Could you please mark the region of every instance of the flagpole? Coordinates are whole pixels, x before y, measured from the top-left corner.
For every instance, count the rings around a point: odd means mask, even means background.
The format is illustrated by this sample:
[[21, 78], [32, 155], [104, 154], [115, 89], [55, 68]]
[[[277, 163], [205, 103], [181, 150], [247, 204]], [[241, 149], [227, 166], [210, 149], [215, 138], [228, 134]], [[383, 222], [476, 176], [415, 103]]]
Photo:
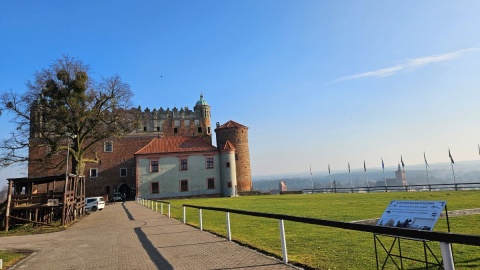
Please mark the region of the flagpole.
[[453, 163], [451, 163], [452, 170], [454, 183], [456, 186], [456, 180], [454, 170]]
[[351, 186], [352, 192], [353, 194], [353, 183], [350, 169], [350, 165], [348, 162], [348, 169], [351, 182]]
[[385, 184], [385, 190], [387, 190], [387, 183], [384, 170], [384, 165], [383, 158], [381, 158], [382, 162], [382, 167], [383, 173]]
[[405, 172], [405, 166], [403, 161], [403, 157], [401, 154], [401, 162], [403, 170], [403, 176], [405, 176], [405, 186], [408, 186], [407, 180]]
[[367, 187], [367, 193], [369, 189], [369, 186], [368, 175], [366, 171], [366, 167], [365, 160], [364, 161], [364, 169], [366, 177]]
[[455, 186], [455, 190], [457, 189], [456, 186], [456, 180], [454, 170], [454, 165], [453, 167], [454, 162], [453, 158], [450, 152], [450, 149], [448, 149], [449, 153], [449, 157], [451, 161], [452, 172], [453, 174], [453, 178]]
[[330, 164], [328, 164], [328, 170], [330, 182], [330, 187], [332, 193], [333, 190], [333, 184], [331, 179], [330, 170]]
[[428, 163], [426, 159], [425, 152], [424, 150], [424, 156], [426, 171], [427, 179], [427, 183], [429, 187], [429, 191], [431, 191], [430, 181], [429, 180], [428, 167]]

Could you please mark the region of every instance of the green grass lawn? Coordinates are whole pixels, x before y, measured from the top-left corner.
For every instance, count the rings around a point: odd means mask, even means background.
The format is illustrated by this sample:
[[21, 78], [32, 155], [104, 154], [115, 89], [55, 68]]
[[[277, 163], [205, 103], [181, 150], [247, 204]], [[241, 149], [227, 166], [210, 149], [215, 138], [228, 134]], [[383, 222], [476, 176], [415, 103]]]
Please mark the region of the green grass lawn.
[[3, 261], [3, 268], [1, 269], [6, 269], [12, 266], [29, 255], [27, 254], [29, 253], [23, 252], [10, 251], [4, 250], [0, 250], [0, 259], [4, 260]]
[[[480, 191], [450, 191], [448, 192], [398, 192], [361, 194], [357, 193], [304, 194], [273, 196], [248, 196], [232, 198], [221, 198], [172, 200], [172, 218], [182, 219], [182, 204], [228, 208], [267, 213], [284, 214], [348, 222], [358, 220], [379, 218], [391, 200], [425, 200], [446, 201], [449, 210], [480, 208]], [[285, 221], [285, 228], [289, 261], [319, 269], [372, 269], [376, 268], [373, 234]], [[282, 253], [280, 244], [278, 220], [231, 214], [231, 228], [233, 240], [249, 245], [270, 254], [280, 257]], [[480, 247], [453, 245], [456, 267], [460, 269], [480, 269]], [[480, 215], [450, 217], [451, 232], [480, 235]], [[225, 213], [203, 210], [203, 229], [226, 236]], [[421, 259], [424, 251], [422, 242], [401, 240], [402, 254]], [[199, 225], [198, 209], [187, 208], [187, 223], [195, 226]], [[433, 231], [447, 231], [446, 218], [440, 218]], [[424, 265], [413, 262], [403, 262], [406, 269], [423, 269]], [[431, 242], [427, 244], [441, 260], [439, 243]], [[384, 243], [390, 243], [394, 238], [383, 238]], [[167, 211], [164, 205], [164, 213]], [[429, 255], [429, 261], [433, 258]]]

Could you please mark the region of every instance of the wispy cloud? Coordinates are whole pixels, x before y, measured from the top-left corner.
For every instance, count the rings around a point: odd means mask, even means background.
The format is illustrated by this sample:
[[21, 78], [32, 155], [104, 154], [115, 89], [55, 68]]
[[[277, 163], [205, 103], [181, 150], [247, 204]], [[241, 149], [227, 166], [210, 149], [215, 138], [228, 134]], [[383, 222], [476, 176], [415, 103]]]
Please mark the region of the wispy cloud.
[[455, 59], [460, 57], [468, 53], [478, 51], [480, 50], [479, 46], [473, 48], [463, 49], [448, 53], [417, 58], [412, 59], [408, 59], [403, 63], [394, 66], [366, 72], [338, 78], [334, 82], [356, 79], [367, 77], [384, 77], [391, 76], [403, 71], [411, 70], [434, 63], [443, 62]]

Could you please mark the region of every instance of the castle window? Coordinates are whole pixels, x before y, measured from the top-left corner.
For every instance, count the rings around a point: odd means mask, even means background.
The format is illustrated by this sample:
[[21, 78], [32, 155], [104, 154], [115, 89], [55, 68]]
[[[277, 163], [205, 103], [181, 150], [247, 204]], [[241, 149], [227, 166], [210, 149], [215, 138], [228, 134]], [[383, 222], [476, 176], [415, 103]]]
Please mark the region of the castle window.
[[214, 159], [210, 157], [206, 158], [206, 167], [207, 169], [211, 169], [214, 168]]
[[151, 185], [151, 193], [154, 194], [156, 193], [157, 195], [159, 192], [159, 183], [157, 182], [152, 182]]
[[208, 178], [207, 181], [207, 189], [215, 189], [214, 178]]
[[120, 177], [127, 177], [127, 168], [120, 168]]
[[187, 170], [188, 168], [187, 159], [181, 159], [180, 162], [180, 170]]
[[226, 165], [227, 168], [230, 168], [230, 162], [227, 162]]
[[98, 169], [96, 168], [91, 168], [90, 171], [90, 178], [94, 178], [98, 177]]
[[232, 188], [232, 182], [228, 182], [227, 185], [228, 188]]
[[186, 127], [190, 126], [190, 120], [184, 120], [184, 126], [188, 126]]
[[202, 133], [202, 127], [198, 127], [197, 131], [198, 129], [198, 133]]
[[159, 131], [160, 131], [160, 127], [157, 127], [156, 130]]
[[150, 161], [150, 172], [159, 172], [159, 170], [158, 161], [152, 161], [154, 160]]
[[238, 154], [235, 154], [235, 160], [239, 160]]
[[113, 150], [113, 142], [111, 141], [107, 141], [105, 142], [104, 143], [104, 152], [112, 152]]
[[188, 180], [180, 180], [180, 190], [181, 192], [185, 192], [188, 191]]
[[144, 130], [145, 131], [147, 131], [147, 127], [145, 125]]
[[180, 120], [174, 120], [174, 125], [175, 127], [179, 127], [180, 125]]
[[174, 133], [178, 133], [178, 128], [175, 127], [174, 129]]
[[210, 134], [211, 132], [211, 127], [207, 127], [207, 134]]

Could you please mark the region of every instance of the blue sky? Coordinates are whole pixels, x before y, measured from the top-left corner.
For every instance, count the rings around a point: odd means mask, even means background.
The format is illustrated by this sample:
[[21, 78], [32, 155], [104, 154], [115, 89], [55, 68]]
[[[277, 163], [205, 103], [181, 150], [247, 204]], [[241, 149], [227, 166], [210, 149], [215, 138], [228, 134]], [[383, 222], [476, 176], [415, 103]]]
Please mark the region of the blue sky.
[[[64, 54], [78, 58], [89, 64], [96, 77], [118, 74], [130, 85], [135, 95], [133, 102], [143, 108], [194, 106], [201, 92], [212, 107], [212, 123], [233, 120], [249, 127], [250, 152], [253, 176], [294, 172], [308, 172], [311, 164], [313, 172], [326, 171], [329, 163], [333, 170], [347, 170], [347, 162], [354, 169], [362, 169], [364, 159], [368, 167], [380, 169], [382, 156], [386, 166], [396, 166], [402, 154], [406, 165], [423, 163], [424, 150], [429, 163], [448, 161], [448, 147], [456, 161], [480, 159], [477, 146], [480, 141], [480, 75], [480, 1], [247, 1], [236, 1], [31, 1], [0, 1], [0, 90], [22, 92], [35, 71], [45, 67]], [[0, 118], [0, 136], [5, 137], [13, 128], [9, 123], [10, 115], [3, 114]], [[0, 171], [3, 177], [17, 176], [19, 169]]]

